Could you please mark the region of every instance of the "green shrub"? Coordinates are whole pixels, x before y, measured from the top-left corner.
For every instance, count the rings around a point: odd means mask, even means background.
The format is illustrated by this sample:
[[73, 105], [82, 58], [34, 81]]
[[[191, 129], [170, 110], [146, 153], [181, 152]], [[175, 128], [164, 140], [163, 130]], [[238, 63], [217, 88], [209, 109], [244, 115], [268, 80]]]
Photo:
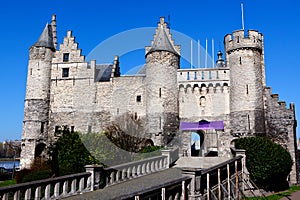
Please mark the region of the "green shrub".
[[35, 158], [35, 159], [31, 165], [31, 168], [29, 169], [22, 169], [21, 171], [17, 172], [16, 173], [14, 178], [17, 184], [18, 183], [22, 183], [27, 182], [44, 179], [49, 178], [53, 176], [53, 172], [52, 171], [51, 166], [48, 162], [41, 158]]
[[22, 179], [23, 184], [25, 182], [29, 182], [39, 180], [50, 178], [51, 178], [52, 174], [52, 172], [49, 168], [48, 170], [34, 171], [32, 171], [24, 176]]
[[288, 176], [292, 168], [293, 162], [289, 153], [281, 146], [272, 142], [271, 140], [261, 137], [248, 137], [239, 139], [235, 143], [235, 147], [238, 149], [246, 149], [246, 165], [248, 170], [250, 174], [250, 178], [260, 187], [268, 191], [278, 191], [283, 190], [288, 188], [287, 176]]
[[85, 165], [93, 164], [97, 164], [99, 163], [90, 153], [85, 147], [82, 142], [78, 133], [71, 133], [67, 131], [59, 138], [55, 145], [55, 150], [53, 156], [53, 162], [57, 162], [56, 166], [58, 166], [58, 172], [59, 176], [83, 172], [85, 171]]

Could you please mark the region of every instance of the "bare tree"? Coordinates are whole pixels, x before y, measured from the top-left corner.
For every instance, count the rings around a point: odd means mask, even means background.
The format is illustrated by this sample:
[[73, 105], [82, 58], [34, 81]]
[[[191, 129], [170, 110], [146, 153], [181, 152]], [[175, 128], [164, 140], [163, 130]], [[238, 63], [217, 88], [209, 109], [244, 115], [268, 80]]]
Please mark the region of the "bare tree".
[[120, 148], [126, 151], [135, 153], [140, 151], [147, 143], [147, 139], [145, 136], [145, 128], [144, 130], [145, 121], [141, 118], [137, 118], [137, 116], [127, 113], [120, 116], [114, 121], [112, 125], [108, 126], [105, 130], [105, 134], [110, 141]]

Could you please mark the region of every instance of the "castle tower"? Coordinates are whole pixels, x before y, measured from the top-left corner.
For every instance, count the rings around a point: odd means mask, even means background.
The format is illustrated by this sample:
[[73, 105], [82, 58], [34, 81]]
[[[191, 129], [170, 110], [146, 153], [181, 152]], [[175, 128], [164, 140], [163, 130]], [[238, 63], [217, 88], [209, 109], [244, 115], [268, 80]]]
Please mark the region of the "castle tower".
[[227, 66], [230, 67], [230, 80], [231, 84], [230, 93], [230, 112], [231, 134], [235, 136], [248, 135], [246, 134], [260, 135], [265, 133], [264, 107], [263, 92], [265, 82], [264, 77], [264, 64], [263, 41], [263, 37], [261, 33], [251, 30], [248, 31], [248, 37], [245, 36], [244, 30], [239, 30], [230, 35], [226, 35], [224, 40], [226, 55]]
[[171, 36], [170, 31], [165, 22], [163, 17], [161, 17], [151, 47], [146, 47], [146, 98], [147, 102], [146, 109], [147, 123], [146, 132], [151, 135], [155, 145], [160, 145], [167, 144], [178, 130], [179, 124], [178, 119], [179, 115], [178, 100], [177, 75], [177, 69], [179, 68], [180, 56], [180, 46], [175, 46]]
[[29, 168], [32, 161], [37, 157], [41, 155], [47, 143], [47, 127], [49, 119], [50, 84], [51, 68], [52, 60], [55, 50], [53, 37], [52, 26], [47, 24], [39, 39], [34, 45], [30, 47], [29, 54], [28, 72], [27, 76], [26, 93], [24, 112], [23, 130], [22, 137], [21, 168]]

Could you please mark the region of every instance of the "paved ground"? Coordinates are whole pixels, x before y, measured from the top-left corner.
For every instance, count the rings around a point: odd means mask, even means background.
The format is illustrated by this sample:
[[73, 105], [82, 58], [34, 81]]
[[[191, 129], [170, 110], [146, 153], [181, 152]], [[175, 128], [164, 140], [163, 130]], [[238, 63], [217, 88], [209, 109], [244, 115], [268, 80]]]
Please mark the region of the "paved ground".
[[148, 175], [137, 178], [102, 189], [80, 195], [74, 196], [65, 199], [72, 200], [99, 200], [97, 199], [106, 200], [116, 199], [118, 200], [130, 197], [133, 194], [138, 194], [145, 191], [151, 191], [157, 187], [177, 180], [183, 178], [182, 175], [181, 170], [173, 168], [168, 169]]
[[194, 168], [199, 168], [204, 169], [209, 168], [224, 162], [231, 159], [232, 158], [220, 157], [181, 157], [175, 162], [175, 166], [173, 167], [186, 168], [186, 167], [189, 168], [192, 166]]
[[300, 191], [296, 191], [298, 192], [293, 193], [289, 196], [284, 197], [279, 200], [300, 200]]

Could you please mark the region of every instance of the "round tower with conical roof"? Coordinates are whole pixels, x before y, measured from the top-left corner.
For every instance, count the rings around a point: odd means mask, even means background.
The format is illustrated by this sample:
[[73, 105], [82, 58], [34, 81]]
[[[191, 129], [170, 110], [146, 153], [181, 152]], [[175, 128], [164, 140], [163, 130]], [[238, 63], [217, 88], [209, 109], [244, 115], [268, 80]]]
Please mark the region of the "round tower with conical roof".
[[22, 137], [21, 168], [30, 168], [30, 165], [35, 158], [43, 155], [43, 152], [47, 144], [47, 130], [49, 119], [50, 86], [52, 58], [53, 58], [55, 50], [55, 45], [53, 35], [52, 25], [47, 24], [38, 41], [30, 47], [29, 54], [28, 72], [27, 76], [26, 93], [24, 111], [24, 116]]
[[152, 140], [154, 141], [155, 145], [164, 145], [169, 143], [178, 130], [179, 124], [178, 94], [177, 79], [177, 70], [179, 69], [180, 55], [180, 46], [175, 46], [170, 33], [170, 30], [165, 22], [163, 17], [161, 17], [151, 47], [146, 47], [146, 97], [147, 103], [146, 107], [147, 125], [146, 132], [151, 135]]
[[226, 35], [224, 41], [226, 53], [226, 63], [230, 70], [230, 114], [231, 134], [235, 136], [252, 135], [260, 135], [265, 134], [264, 105], [263, 92], [265, 84], [263, 48], [263, 35], [257, 31], [249, 30], [246, 37], [243, 29], [235, 32], [231, 35]]

